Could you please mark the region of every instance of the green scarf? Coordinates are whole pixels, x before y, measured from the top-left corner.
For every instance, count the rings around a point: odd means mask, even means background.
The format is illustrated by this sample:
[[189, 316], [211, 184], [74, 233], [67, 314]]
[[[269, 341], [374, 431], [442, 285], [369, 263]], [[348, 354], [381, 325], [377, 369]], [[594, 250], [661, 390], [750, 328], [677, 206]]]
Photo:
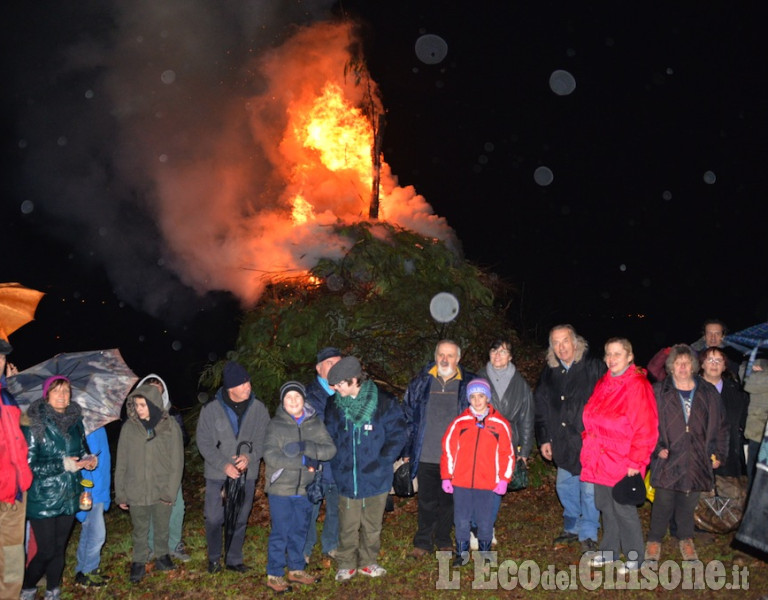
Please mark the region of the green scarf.
[[363, 425], [370, 422], [377, 407], [378, 401], [378, 390], [375, 384], [369, 379], [362, 383], [357, 397], [338, 395], [337, 404], [347, 421], [352, 423], [357, 429]]

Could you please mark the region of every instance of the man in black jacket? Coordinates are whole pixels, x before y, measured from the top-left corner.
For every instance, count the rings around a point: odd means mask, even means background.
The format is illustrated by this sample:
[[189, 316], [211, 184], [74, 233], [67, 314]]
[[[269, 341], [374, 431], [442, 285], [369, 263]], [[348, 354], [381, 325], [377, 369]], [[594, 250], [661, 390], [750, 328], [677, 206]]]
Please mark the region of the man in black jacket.
[[564, 529], [554, 540], [555, 547], [563, 546], [577, 541], [581, 542], [582, 551], [592, 551], [597, 549], [597, 534], [599, 526], [599, 512], [595, 506], [593, 484], [580, 481], [580, 455], [582, 443], [583, 410], [597, 382], [608, 368], [602, 361], [588, 356], [588, 344], [571, 325], [558, 325], [550, 331], [547, 362], [541, 374], [535, 393], [535, 426], [537, 439], [543, 458], [554, 461], [557, 468], [556, 490], [560, 501], [564, 508]]

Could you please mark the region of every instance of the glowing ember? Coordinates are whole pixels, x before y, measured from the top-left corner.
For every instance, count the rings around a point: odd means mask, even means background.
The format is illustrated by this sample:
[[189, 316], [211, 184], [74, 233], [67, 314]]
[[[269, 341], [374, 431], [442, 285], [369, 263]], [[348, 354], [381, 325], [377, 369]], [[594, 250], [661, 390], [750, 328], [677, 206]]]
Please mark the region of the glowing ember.
[[302, 195], [297, 195], [293, 201], [292, 217], [295, 224], [301, 225], [314, 218], [314, 213], [312, 205], [304, 199]]

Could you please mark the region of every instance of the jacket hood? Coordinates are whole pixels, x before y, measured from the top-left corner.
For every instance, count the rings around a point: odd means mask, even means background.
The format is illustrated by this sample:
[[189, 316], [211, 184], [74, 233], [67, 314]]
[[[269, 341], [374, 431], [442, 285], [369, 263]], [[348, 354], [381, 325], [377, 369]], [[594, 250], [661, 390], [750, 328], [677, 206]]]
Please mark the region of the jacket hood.
[[[579, 362], [588, 354], [588, 342], [581, 336], [577, 334], [575, 335], [574, 352], [574, 356], [573, 365]], [[547, 351], [546, 356], [547, 363], [549, 367], [554, 368], [561, 366], [561, 362], [556, 355], [553, 348], [550, 346]]]
[[143, 385], [145, 385], [148, 379], [152, 378], [156, 379], [160, 381], [163, 387], [162, 398], [162, 407], [166, 410], [170, 410], [171, 405], [169, 396], [168, 387], [164, 379], [155, 373], [150, 373], [143, 378], [137, 383], [136, 388], [137, 389]]
[[146, 399], [148, 403], [151, 403], [154, 407], [150, 406], [150, 415], [154, 412], [158, 412], [165, 415], [167, 411], [163, 406], [163, 399], [159, 390], [153, 385], [147, 383], [136, 388], [128, 397], [126, 409], [127, 414], [130, 419], [137, 420], [138, 418], [135, 407], [135, 397], [142, 397]]

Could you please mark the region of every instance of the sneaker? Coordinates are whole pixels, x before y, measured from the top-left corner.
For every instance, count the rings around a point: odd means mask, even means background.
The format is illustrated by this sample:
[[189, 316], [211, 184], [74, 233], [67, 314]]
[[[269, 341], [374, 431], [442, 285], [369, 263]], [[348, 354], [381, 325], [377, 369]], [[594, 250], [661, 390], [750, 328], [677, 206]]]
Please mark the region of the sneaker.
[[61, 590], [59, 586], [51, 590], [46, 590], [44, 596], [44, 600], [61, 600]]
[[382, 567], [375, 563], [360, 569], [360, 572], [364, 575], [371, 577], [380, 577], [386, 575], [387, 571]]
[[627, 575], [633, 572], [639, 571], [640, 567], [640, 561], [624, 561], [617, 569], [617, 574], [621, 576]]
[[469, 545], [470, 550], [478, 550], [479, 548], [479, 544], [478, 539], [475, 534], [471, 530], [470, 532], [470, 538], [469, 542], [470, 546]]
[[82, 587], [100, 587], [106, 585], [106, 579], [96, 572], [91, 572], [87, 573], [77, 572], [75, 576], [75, 583]]
[[335, 581], [345, 581], [349, 580], [356, 575], [357, 569], [339, 569], [335, 576]]
[[608, 564], [613, 562], [612, 556], [612, 552], [597, 552], [589, 561], [589, 567], [602, 567]]
[[208, 564], [208, 568], [207, 566], [208, 573], [213, 574], [219, 573], [222, 569], [220, 562], [216, 561], [209, 561]]
[[683, 561], [694, 561], [698, 560], [698, 556], [693, 541], [690, 537], [679, 541], [679, 546]]
[[37, 593], [37, 588], [31, 588], [27, 589], [21, 589], [20, 600], [35, 600]]
[[661, 542], [647, 541], [645, 548], [644, 560], [649, 561], [657, 562], [660, 560], [661, 548]]
[[598, 550], [598, 545], [596, 541], [591, 539], [580, 540], [581, 553], [594, 552]]
[[306, 585], [313, 584], [318, 582], [318, 578], [309, 574], [304, 570], [296, 570], [292, 571], [289, 571], [287, 578], [286, 578], [288, 582], [301, 584]]
[[143, 579], [146, 574], [146, 565], [143, 563], [137, 563], [133, 562], [135, 563], [131, 563], [130, 572], [130, 579], [131, 583], [138, 583]]
[[567, 545], [578, 541], [578, 534], [569, 532], [563, 530], [553, 541], [553, 546], [558, 546]]
[[191, 559], [190, 555], [185, 552], [185, 546], [183, 542], [179, 542], [175, 549], [170, 552], [171, 559], [172, 558], [182, 562], [187, 562]]
[[277, 593], [289, 592], [292, 591], [292, 587], [287, 583], [284, 577], [280, 576], [268, 575], [266, 585], [271, 589]]
[[491, 542], [492, 546], [496, 546], [498, 542], [495, 534], [495, 529], [494, 527], [493, 532], [492, 540]]

